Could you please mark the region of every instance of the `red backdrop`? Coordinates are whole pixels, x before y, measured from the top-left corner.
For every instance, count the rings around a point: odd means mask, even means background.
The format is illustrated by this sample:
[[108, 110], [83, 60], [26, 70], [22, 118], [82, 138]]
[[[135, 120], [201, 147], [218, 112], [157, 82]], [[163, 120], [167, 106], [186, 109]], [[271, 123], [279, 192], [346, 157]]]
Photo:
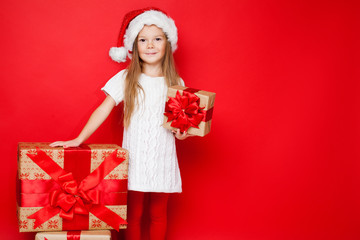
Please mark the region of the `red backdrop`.
[[[174, 55], [181, 75], [188, 86], [217, 92], [212, 132], [204, 138], [193, 138], [178, 143], [178, 152], [183, 181], [183, 193], [172, 197], [169, 208], [169, 239], [245, 239], [249, 240], [290, 239], [360, 239], [360, 212], [359, 95], [359, 50], [360, 8], [356, 1], [326, 1], [282, 0], [267, 1], [227, 0], [219, 2], [195, 1], [157, 0], [150, 3], [165, 10], [175, 19], [179, 30], [179, 49]], [[1, 188], [3, 196], [0, 200], [1, 212], [0, 223], [2, 239], [33, 239], [34, 233], [18, 233], [15, 202], [16, 155], [17, 143], [21, 141], [40, 141], [45, 142], [73, 138], [78, 134], [90, 114], [105, 97], [100, 90], [107, 80], [124, 66], [111, 61], [107, 54], [110, 47], [115, 45], [122, 18], [127, 11], [147, 6], [149, 1], [115, 0], [104, 1], [36, 0], [0, 1], [1, 33], [0, 45], [1, 109]], [[121, 144], [122, 134], [120, 109], [116, 109], [102, 126], [87, 142]], [[121, 239], [115, 233], [113, 239]]]

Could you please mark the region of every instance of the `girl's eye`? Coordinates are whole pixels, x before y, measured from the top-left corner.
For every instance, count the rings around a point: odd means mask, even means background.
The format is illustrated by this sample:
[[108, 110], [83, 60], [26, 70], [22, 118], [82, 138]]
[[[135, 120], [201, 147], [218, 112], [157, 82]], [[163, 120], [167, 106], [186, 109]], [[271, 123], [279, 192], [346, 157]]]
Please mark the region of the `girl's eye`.
[[145, 42], [145, 39], [139, 39], [140, 42]]
[[154, 39], [157, 41], [161, 41], [163, 39], [159, 38]]

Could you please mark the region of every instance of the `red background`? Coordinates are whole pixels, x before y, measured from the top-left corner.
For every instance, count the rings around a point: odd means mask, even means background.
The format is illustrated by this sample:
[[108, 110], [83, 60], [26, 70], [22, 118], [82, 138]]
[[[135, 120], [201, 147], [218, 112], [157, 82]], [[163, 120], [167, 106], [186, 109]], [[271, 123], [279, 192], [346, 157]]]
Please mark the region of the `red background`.
[[[243, 239], [249, 240], [288, 239], [360, 239], [360, 223], [359, 98], [359, 43], [359, 6], [356, 1], [307, 1], [301, 0], [247, 1], [243, 0], [199, 1], [158, 0], [151, 3], [169, 13], [175, 20], [179, 30], [179, 49], [174, 55], [181, 75], [188, 86], [217, 92], [212, 131], [206, 138], [193, 138], [178, 143], [178, 152], [183, 181], [183, 193], [172, 197], [169, 208], [168, 239]], [[1, 168], [2, 188], [0, 228], [1, 239], [33, 239], [33, 233], [18, 233], [15, 203], [15, 188], [17, 143], [21, 141], [47, 142], [76, 137], [91, 113], [105, 96], [100, 90], [108, 79], [124, 67], [110, 60], [107, 54], [110, 47], [115, 45], [123, 15], [130, 10], [148, 6], [148, 1], [116, 0], [101, 1], [39, 0], [0, 1], [1, 38], [0, 43], [1, 113]], [[116, 109], [102, 126], [87, 142], [122, 144], [121, 109]]]

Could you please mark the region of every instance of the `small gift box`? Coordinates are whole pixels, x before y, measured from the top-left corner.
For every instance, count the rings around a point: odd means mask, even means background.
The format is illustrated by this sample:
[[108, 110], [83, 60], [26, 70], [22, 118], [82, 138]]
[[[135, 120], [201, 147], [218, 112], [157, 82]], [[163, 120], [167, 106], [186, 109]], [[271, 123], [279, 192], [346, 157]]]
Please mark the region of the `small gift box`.
[[90, 230], [126, 228], [127, 175], [128, 167], [128, 152], [115, 144], [95, 144], [85, 145], [75, 148], [50, 147], [48, 143], [19, 143], [18, 152], [17, 207], [20, 232], [76, 230]]
[[216, 93], [176, 85], [168, 88], [168, 94], [167, 92], [168, 99], [165, 106], [165, 117], [163, 126], [168, 129], [173, 130], [180, 129], [181, 132], [187, 131], [190, 134], [200, 136], [204, 136], [210, 132], [211, 122], [213, 111], [215, 97]]
[[40, 232], [36, 234], [35, 239], [36, 240], [111, 240], [111, 234], [109, 230], [103, 230], [99, 231], [71, 231], [65, 232], [67, 231], [59, 232]]

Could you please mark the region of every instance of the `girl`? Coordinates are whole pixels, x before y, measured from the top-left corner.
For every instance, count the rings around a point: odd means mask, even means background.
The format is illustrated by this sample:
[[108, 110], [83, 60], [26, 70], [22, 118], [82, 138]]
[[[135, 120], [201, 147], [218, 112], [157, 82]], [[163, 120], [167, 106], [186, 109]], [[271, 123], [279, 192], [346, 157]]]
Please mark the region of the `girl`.
[[128, 197], [128, 227], [126, 234], [128, 240], [140, 239], [140, 222], [143, 211], [143, 202], [145, 194], [149, 194], [150, 218], [150, 239], [165, 239], [166, 227], [167, 204], [170, 193], [181, 192], [181, 181], [176, 152], [174, 135], [177, 139], [183, 140], [189, 136], [186, 132], [182, 133], [178, 131], [173, 133], [162, 127], [163, 117], [168, 86], [184, 84], [175, 69], [172, 53], [177, 49], [177, 29], [173, 20], [160, 10], [153, 8], [148, 8], [129, 12], [124, 18], [118, 42], [118, 48], [111, 48], [109, 53], [113, 60], [119, 62], [125, 62], [127, 56], [132, 59], [127, 69], [121, 71], [111, 78], [102, 89], [106, 93], [106, 98], [92, 114], [87, 123], [77, 138], [69, 141], [60, 141], [52, 143], [51, 146], [76, 147], [85, 141], [103, 122], [108, 116], [112, 109], [122, 101], [124, 101], [124, 124], [123, 147], [130, 152], [129, 162], [128, 185], [129, 192]]

